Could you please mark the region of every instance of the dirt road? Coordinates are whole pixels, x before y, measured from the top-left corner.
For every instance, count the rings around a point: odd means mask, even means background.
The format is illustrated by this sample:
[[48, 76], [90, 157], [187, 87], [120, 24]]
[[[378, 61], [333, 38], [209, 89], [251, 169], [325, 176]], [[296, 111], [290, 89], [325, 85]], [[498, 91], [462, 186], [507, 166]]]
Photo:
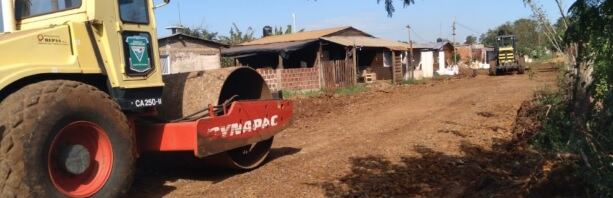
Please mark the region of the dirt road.
[[528, 75], [480, 76], [470, 79], [454, 79], [418, 85], [404, 86], [345, 96], [324, 96], [296, 101], [297, 110], [295, 125], [276, 137], [270, 160], [260, 168], [250, 172], [239, 174], [222, 171], [179, 167], [162, 167], [153, 163], [141, 163], [131, 196], [203, 197], [301, 197], [350, 196], [396, 196], [417, 195], [454, 197], [478, 192], [488, 188], [514, 188], [513, 180], [506, 179], [505, 175], [524, 174], [521, 167], [508, 169], [488, 164], [491, 159], [501, 156], [493, 150], [493, 146], [511, 139], [513, 123], [518, 109], [523, 101], [530, 98], [535, 90], [554, 83], [555, 72], [539, 70], [531, 80]]

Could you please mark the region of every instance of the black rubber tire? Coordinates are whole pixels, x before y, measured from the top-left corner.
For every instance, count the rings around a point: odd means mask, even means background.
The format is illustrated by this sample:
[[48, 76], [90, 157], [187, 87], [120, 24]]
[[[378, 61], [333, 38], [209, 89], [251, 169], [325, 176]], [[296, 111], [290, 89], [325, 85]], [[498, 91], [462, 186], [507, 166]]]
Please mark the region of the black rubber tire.
[[495, 68], [490, 68], [489, 71], [489, 75], [492, 76], [496, 76], [497, 74], [497, 69]]
[[520, 65], [517, 72], [519, 74], [524, 74], [525, 72], [525, 67], [522, 65]]
[[101, 189], [93, 197], [119, 197], [126, 193], [129, 189], [133, 180], [136, 154], [134, 137], [127, 119], [116, 103], [105, 93], [92, 86], [79, 82], [60, 80], [53, 80], [36, 83], [25, 87], [12, 94], [0, 103], [0, 197], [65, 197], [54, 186], [49, 176], [47, 159], [49, 147], [53, 138], [66, 124], [76, 121], [88, 121], [96, 124], [103, 128], [111, 142], [113, 153], [113, 162], [110, 177]]
[[494, 61], [490, 61], [489, 75], [492, 76], [496, 76], [497, 74], [496, 63], [498, 62]]
[[526, 69], [526, 62], [524, 58], [517, 58], [517, 63], [519, 67], [518, 66], [518, 70], [517, 73], [520, 74], [524, 74]]

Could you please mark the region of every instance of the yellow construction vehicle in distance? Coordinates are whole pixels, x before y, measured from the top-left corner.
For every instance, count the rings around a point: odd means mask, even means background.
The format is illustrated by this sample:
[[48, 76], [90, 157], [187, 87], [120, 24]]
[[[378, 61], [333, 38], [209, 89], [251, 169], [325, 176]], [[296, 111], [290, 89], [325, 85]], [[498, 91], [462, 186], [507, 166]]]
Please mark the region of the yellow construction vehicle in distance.
[[525, 71], [524, 61], [519, 60], [522, 59], [517, 52], [516, 43], [516, 37], [513, 35], [503, 35], [496, 37], [495, 56], [496, 56], [495, 60], [491, 61], [490, 64], [489, 74], [494, 76], [500, 74], [512, 72], [516, 72], [519, 74], [523, 74]]

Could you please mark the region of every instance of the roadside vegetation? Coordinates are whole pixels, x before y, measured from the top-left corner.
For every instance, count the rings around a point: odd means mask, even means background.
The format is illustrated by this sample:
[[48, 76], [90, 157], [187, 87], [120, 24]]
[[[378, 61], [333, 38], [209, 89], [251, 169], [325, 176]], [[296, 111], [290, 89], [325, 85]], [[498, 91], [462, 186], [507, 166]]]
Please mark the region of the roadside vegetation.
[[282, 91], [283, 95], [283, 98], [287, 98], [304, 97], [312, 97], [321, 95], [324, 92], [321, 90], [309, 90], [305, 91], [295, 90], [284, 90]]
[[[564, 154], [571, 155], [573, 171], [567, 172], [582, 181], [577, 181], [577, 185], [583, 183], [587, 197], [613, 197], [613, 59], [611, 55], [613, 51], [613, 1], [595, 0], [578, 0], [571, 7], [568, 13], [561, 11], [563, 18], [557, 21], [562, 27], [548, 26], [543, 27], [552, 30], [556, 28], [557, 32], [550, 31], [547, 36], [552, 47], [565, 54], [566, 60], [561, 69], [562, 73], [559, 78], [559, 89], [554, 91], [548, 91], [535, 99], [535, 103], [539, 106], [544, 107], [545, 116], [540, 119], [541, 124], [540, 131], [533, 136], [530, 142], [534, 147], [544, 152], [560, 155]], [[542, 12], [533, 1], [526, 1], [537, 17]]]
[[297, 98], [310, 97], [314, 97], [322, 95], [336, 95], [334, 94], [343, 95], [349, 95], [366, 92], [370, 90], [369, 89], [366, 85], [362, 83], [358, 83], [358, 84], [349, 87], [339, 88], [331, 90], [325, 90], [321, 89], [313, 90], [302, 91], [298, 90], [284, 90], [282, 91], [284, 99], [285, 98]]
[[423, 80], [408, 79], [410, 80], [404, 80], [402, 83], [402, 84], [407, 85], [415, 85], [426, 84], [426, 80], [422, 79]]
[[368, 91], [369, 89], [363, 84], [356, 84], [356, 85], [349, 87], [341, 88], [337, 88], [334, 92], [334, 93], [344, 95], [359, 93]]

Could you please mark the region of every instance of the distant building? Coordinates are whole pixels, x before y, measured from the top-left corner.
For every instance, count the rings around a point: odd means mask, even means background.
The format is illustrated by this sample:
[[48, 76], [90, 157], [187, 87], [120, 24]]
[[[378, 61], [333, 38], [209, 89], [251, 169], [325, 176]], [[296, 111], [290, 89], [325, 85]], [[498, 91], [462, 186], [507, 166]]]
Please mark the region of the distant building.
[[160, 58], [163, 74], [172, 74], [217, 69], [221, 68], [221, 49], [227, 47], [225, 44], [194, 37], [173, 31], [174, 34], [164, 37], [159, 38], [159, 44]]
[[441, 42], [431, 43], [422, 43], [414, 44], [413, 48], [422, 51], [432, 51], [434, 55], [434, 70], [438, 70], [440, 68], [445, 68], [449, 66], [454, 64], [453, 60], [454, 46], [451, 42], [445, 41]]
[[415, 65], [415, 68], [413, 72], [413, 78], [415, 79], [430, 78], [434, 77], [435, 73], [441, 69], [445, 69], [449, 66], [453, 65], [453, 56], [454, 47], [452, 43], [441, 39], [443, 42], [429, 43], [419, 43], [413, 44], [413, 52], [414, 56], [413, 61]]
[[486, 63], [486, 47], [482, 44], [460, 44], [462, 45], [457, 45], [455, 46], [457, 53], [460, 57], [461, 61], [462, 61], [467, 63], [475, 61], [482, 63]]
[[265, 78], [273, 90], [288, 89], [304, 90], [325, 88], [330, 89], [355, 85], [365, 73], [376, 74], [376, 80], [389, 80], [396, 83], [402, 80], [401, 54], [408, 52], [408, 44], [377, 38], [367, 33], [352, 27], [338, 27], [328, 29], [273, 36], [269, 36], [226, 49], [222, 51], [224, 57], [234, 58], [237, 65], [247, 66], [257, 69]]

